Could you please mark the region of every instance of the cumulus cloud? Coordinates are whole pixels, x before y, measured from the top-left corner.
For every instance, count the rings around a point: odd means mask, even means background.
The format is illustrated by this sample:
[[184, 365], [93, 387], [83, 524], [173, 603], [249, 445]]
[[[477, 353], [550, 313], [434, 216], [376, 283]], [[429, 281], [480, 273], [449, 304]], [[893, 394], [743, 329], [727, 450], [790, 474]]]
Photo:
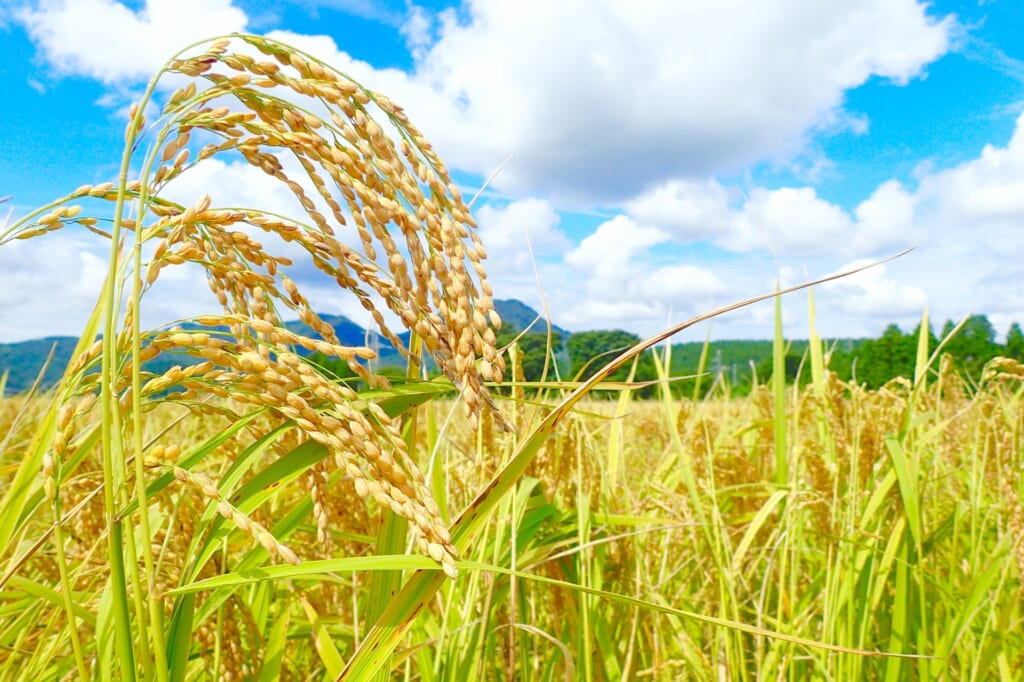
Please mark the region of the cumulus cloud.
[[620, 215], [601, 224], [594, 233], [584, 238], [578, 246], [566, 255], [565, 262], [585, 272], [593, 273], [595, 286], [616, 280], [621, 276], [622, 269], [634, 255], [642, 252], [651, 246], [667, 241], [670, 235], [662, 229], [639, 224], [625, 215]]
[[728, 190], [715, 180], [693, 181], [682, 179], [673, 179], [660, 184], [649, 191], [627, 202], [626, 207], [628, 213], [641, 222], [658, 225], [670, 230], [675, 238], [683, 241], [694, 240], [714, 240], [719, 238], [724, 231], [729, 230], [734, 219], [731, 209], [731, 200]]
[[[841, 312], [861, 316], [881, 317], [887, 320], [899, 319], [908, 315], [919, 317], [928, 303], [928, 296], [920, 287], [902, 283], [890, 275], [888, 265], [881, 265], [824, 285], [825, 290], [833, 294], [832, 299]], [[843, 266], [839, 270], [848, 270], [868, 264], [869, 260], [858, 260]]]
[[[1004, 146], [989, 145], [975, 158], [945, 170], [922, 166], [913, 185], [887, 180], [850, 211], [820, 198], [812, 188], [751, 189], [746, 195], [716, 181], [669, 180], [625, 205], [627, 213], [607, 221], [565, 258], [584, 278], [575, 297], [566, 294], [551, 307], [582, 328], [600, 326], [608, 319], [648, 334], [661, 326], [668, 305], [682, 313], [685, 301], [705, 310], [712, 295], [716, 301], [731, 300], [770, 290], [775, 272], [784, 285], [856, 266], [914, 244], [918, 248], [902, 259], [819, 288], [817, 294], [819, 331], [828, 336], [877, 334], [890, 321], [912, 329], [927, 305], [934, 320], [957, 319], [972, 311], [987, 313], [1001, 334], [1012, 321], [1024, 321], [1024, 268], [1015, 259], [1024, 249], [1024, 118], [1022, 114], [1012, 137]], [[771, 306], [760, 306], [715, 323], [739, 336], [771, 334]], [[664, 264], [665, 253], [711, 243], [695, 272], [678, 265], [676, 278]], [[785, 301], [787, 333], [806, 336], [806, 302], [798, 295]]]
[[1020, 230], [1013, 230], [1011, 234], [976, 228], [982, 226], [1019, 225], [1024, 213], [1024, 113], [1017, 118], [1015, 132], [1005, 147], [986, 145], [979, 157], [949, 169], [933, 172], [922, 177], [918, 194], [922, 213], [945, 222], [962, 225], [965, 233], [973, 227], [971, 237], [985, 243], [1006, 247], [1005, 238], [1011, 236], [1014, 245], [1021, 245]]
[[872, 253], [878, 255], [885, 252], [905, 248], [926, 239], [926, 231], [915, 220], [917, 198], [898, 181], [892, 180], [882, 184], [864, 201], [857, 206], [854, 212], [856, 229], [853, 235], [853, 251], [860, 253]]
[[[459, 10], [434, 14], [409, 4], [402, 31], [415, 62], [413, 70], [382, 69], [350, 57], [331, 36], [278, 31], [267, 34], [307, 50], [399, 102], [452, 168], [487, 176], [512, 152], [512, 163], [494, 180], [504, 199], [476, 207], [498, 296], [520, 296], [536, 304], [526, 242], [530, 238], [556, 323], [578, 328], [609, 325], [654, 332], [671, 308], [677, 312], [763, 291], [777, 271], [787, 280], [822, 274], [917, 243], [920, 249], [906, 259], [819, 292], [819, 323], [852, 326], [852, 319], [912, 319], [930, 299], [935, 316], [958, 317], [969, 308], [1024, 320], [1020, 271], [1004, 264], [1009, 254], [1024, 253], [1024, 117], [1007, 146], [988, 146], [977, 158], [944, 170], [922, 165], [913, 180], [884, 182], [857, 205], [840, 206], [819, 195], [812, 184], [821, 173], [838, 172], [807, 141], [842, 130], [871, 134], [867, 117], [844, 110], [844, 93], [875, 77], [906, 84], [949, 50], [961, 26], [914, 0], [875, 0], [827, 5], [809, 0], [770, 0], [754, 5], [736, 0], [650, 3], [469, 0]], [[197, 37], [244, 28], [248, 18], [227, 0], [148, 0], [135, 11], [113, 0], [44, 1], [18, 15], [45, 59], [60, 73], [85, 75], [110, 84], [143, 80], [176, 49]], [[291, 198], [258, 171], [227, 162], [179, 182], [182, 197], [215, 189], [215, 204], [287, 206]], [[721, 179], [767, 159], [787, 168], [808, 159], [809, 167], [793, 171], [808, 185], [775, 188], [739, 187]], [[598, 208], [608, 219], [573, 246], [558, 209]], [[770, 307], [736, 319], [770, 324]]]
[[819, 198], [812, 187], [791, 188], [787, 187], [776, 190], [755, 189], [735, 222], [732, 236], [724, 236], [719, 240], [724, 246], [737, 250], [767, 249], [804, 253], [816, 251], [826, 248], [835, 248], [837, 241], [849, 233], [851, 226], [849, 216], [840, 208]]
[[0, 337], [6, 341], [17, 341], [46, 336], [76, 334], [85, 324], [97, 301], [105, 277], [108, 244], [79, 228], [68, 228], [67, 230], [29, 240], [11, 242], [0, 248], [0, 272], [4, 273], [0, 291]]
[[[913, 324], [928, 304], [936, 317], [957, 319], [970, 310], [991, 313], [1001, 332], [1013, 320], [1024, 320], [1024, 270], [1014, 259], [1024, 248], [1024, 113], [1018, 118], [1015, 132], [1005, 146], [987, 145], [977, 157], [945, 170], [922, 166], [912, 187], [893, 180], [882, 183], [872, 194], [849, 212], [818, 197], [813, 188], [755, 189], [739, 200], [717, 182], [668, 181], [626, 205], [630, 215], [668, 233], [679, 244], [707, 241], [738, 254], [757, 254], [772, 246], [786, 282], [800, 280], [799, 271], [815, 276], [844, 269], [916, 244], [918, 249], [903, 259], [826, 286], [820, 295], [819, 317], [848, 326], [860, 318]], [[724, 265], [734, 293], [763, 289], [765, 284], [746, 277], [745, 256], [737, 255]], [[857, 323], [864, 334], [879, 330]], [[651, 262], [654, 254], [640, 254], [639, 259]]]
[[283, 183], [256, 167], [244, 162], [227, 162], [218, 158], [211, 158], [198, 163], [168, 183], [162, 194], [167, 198], [187, 206], [195, 203], [205, 194], [211, 197], [213, 205], [228, 207], [257, 207], [268, 212], [296, 216], [302, 212], [301, 204]]
[[[487, 175], [512, 151], [515, 160], [495, 182], [507, 192], [549, 195], [590, 204], [621, 201], [672, 176], [694, 178], [736, 169], [755, 161], [800, 151], [809, 132], [848, 118], [842, 110], [844, 92], [876, 76], [902, 83], [921, 74], [926, 65], [948, 51], [955, 19], [932, 17], [915, 0], [876, 0], [833, 6], [807, 0], [769, 0], [752, 6], [739, 0], [647, 3], [526, 0], [513, 4], [498, 0], [472, 0], [456, 11], [430, 16], [411, 5], [404, 26], [415, 60], [414, 72], [374, 68], [351, 58], [329, 37], [271, 33], [313, 52], [401, 102], [454, 168]], [[248, 19], [227, 0], [149, 0], [136, 12], [113, 0], [48, 0], [19, 15], [46, 59], [62, 72], [84, 74], [111, 84], [125, 78], [142, 79], [181, 45], [205, 35], [243, 29]]]
[[562, 255], [572, 244], [559, 227], [560, 217], [549, 202], [541, 199], [523, 199], [504, 206], [484, 205], [475, 213], [480, 230], [480, 236], [489, 254], [488, 269], [491, 274], [517, 274], [532, 277], [532, 264], [536, 259]]
[[833, 7], [810, 1], [728, 2], [601, 3], [532, 1], [514, 4], [480, 0], [467, 4], [465, 22], [443, 21], [438, 39], [417, 66], [415, 79], [430, 83], [470, 121], [490, 124], [489, 130], [474, 126], [462, 144], [445, 139], [455, 160], [471, 170], [484, 172], [514, 148], [517, 158], [500, 182], [510, 189], [564, 193], [587, 198], [623, 199], [669, 175], [700, 176], [737, 168], [752, 161], [800, 148], [807, 129], [839, 117], [844, 91], [877, 76], [905, 83], [948, 49], [953, 20], [931, 18], [917, 2], [881, 0]]
[[211, 36], [245, 30], [247, 19], [245, 13], [233, 6], [231, 0], [146, 0], [142, 8], [134, 10], [115, 0], [43, 0], [33, 7], [21, 10], [17, 15], [49, 64], [60, 74], [88, 76], [109, 85], [121, 85], [123, 81], [145, 81], [168, 59], [186, 45]]
[[710, 296], [719, 295], [727, 291], [727, 287], [720, 277], [707, 268], [686, 264], [676, 264], [657, 268], [631, 282], [627, 289], [644, 299], [666, 304], [681, 302], [688, 306], [690, 301], [696, 298], [706, 302]]
[[652, 331], [667, 318], [669, 311], [690, 310], [726, 292], [729, 288], [721, 278], [709, 268], [686, 263], [657, 264], [655, 250], [663, 247], [672, 236], [662, 229], [641, 224], [625, 215], [619, 215], [605, 222], [566, 255], [565, 262], [578, 273], [580, 279], [559, 282], [559, 286], [552, 292], [553, 308], [560, 322], [563, 318], [566, 325], [596, 328], [616, 326], [639, 330]]
[[878, 255], [908, 246], [922, 237], [922, 232], [914, 221], [915, 198], [898, 182], [892, 180], [879, 187], [871, 196], [856, 207], [852, 215], [842, 208], [819, 197], [813, 187], [753, 188], [746, 196], [733, 191], [738, 198], [730, 197], [730, 191], [714, 180], [701, 181], [669, 180], [626, 204], [627, 213], [635, 218], [669, 231], [674, 239], [681, 242], [708, 241], [733, 252], [768, 250], [779, 254], [830, 255], [841, 258], [859, 255]]

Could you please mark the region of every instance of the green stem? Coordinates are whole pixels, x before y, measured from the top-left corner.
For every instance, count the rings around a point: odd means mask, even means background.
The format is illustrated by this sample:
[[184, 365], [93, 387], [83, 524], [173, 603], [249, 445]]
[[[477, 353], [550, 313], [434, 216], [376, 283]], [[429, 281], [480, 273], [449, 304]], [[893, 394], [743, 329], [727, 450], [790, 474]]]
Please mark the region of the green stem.
[[64, 546], [64, 536], [61, 521], [59, 492], [55, 492], [53, 508], [54, 512], [54, 535], [63, 601], [68, 620], [68, 628], [79, 677], [83, 680], [89, 679], [88, 667], [85, 662], [82, 645], [73, 608], [72, 587], [68, 575], [67, 561]]
[[[132, 378], [132, 394], [135, 398], [132, 402], [132, 450], [135, 456], [135, 495], [139, 511], [139, 543], [143, 550], [142, 554], [147, 583], [144, 591], [138, 598], [147, 601], [149, 620], [148, 636], [152, 638], [155, 676], [159, 682], [168, 682], [168, 665], [165, 634], [163, 626], [163, 607], [159, 595], [156, 591], [156, 575], [151, 548], [153, 539], [149, 521], [149, 505], [146, 482], [146, 470], [143, 452], [144, 448], [141, 391], [141, 337], [142, 255], [143, 234], [142, 223], [148, 198], [148, 183], [143, 181], [140, 185], [139, 207], [133, 252], [133, 275], [131, 300]], [[168, 128], [164, 128], [147, 160], [141, 179], [148, 178], [157, 153], [165, 140]], [[141, 641], [146, 642], [149, 637], [143, 637]]]
[[[108, 522], [108, 552], [110, 567], [116, 652], [125, 679], [135, 679], [136, 667], [126, 582], [122, 522], [117, 516], [116, 498], [122, 494], [125, 480], [124, 461], [124, 442], [119, 428], [115, 431], [116, 411], [120, 409], [116, 393], [117, 371], [115, 357], [118, 341], [115, 333], [120, 314], [120, 285], [122, 265], [121, 247], [128, 178], [134, 145], [142, 125], [146, 103], [150, 101], [158, 81], [166, 68], [166, 64], [151, 80], [128, 127], [118, 180], [108, 270], [101, 298], [104, 319], [100, 385], [102, 413], [101, 435], [105, 509]], [[139, 402], [137, 374], [133, 379], [133, 402]], [[141, 232], [141, 224], [137, 222], [136, 231]], [[132, 311], [137, 323], [138, 310]], [[148, 651], [148, 645], [143, 643], [143, 648]]]

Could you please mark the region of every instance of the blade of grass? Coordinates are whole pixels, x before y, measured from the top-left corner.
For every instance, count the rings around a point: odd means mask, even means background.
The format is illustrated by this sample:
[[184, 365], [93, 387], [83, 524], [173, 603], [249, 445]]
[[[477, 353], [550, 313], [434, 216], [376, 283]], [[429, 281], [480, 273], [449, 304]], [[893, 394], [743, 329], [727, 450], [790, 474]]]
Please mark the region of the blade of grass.
[[786, 374], [785, 341], [783, 335], [782, 302], [781, 295], [774, 298], [774, 331], [772, 349], [772, 383], [774, 410], [773, 425], [775, 456], [775, 464], [774, 481], [779, 486], [786, 486], [789, 482], [787, 435]]
[[333, 677], [339, 675], [343, 665], [343, 660], [333, 643], [330, 635], [316, 610], [305, 597], [299, 597], [311, 629], [314, 644], [321, 661], [324, 665], [328, 676]]
[[266, 651], [260, 671], [258, 682], [272, 682], [280, 679], [287, 641], [291, 615], [291, 602], [287, 599], [278, 601], [278, 615], [274, 620], [267, 641]]

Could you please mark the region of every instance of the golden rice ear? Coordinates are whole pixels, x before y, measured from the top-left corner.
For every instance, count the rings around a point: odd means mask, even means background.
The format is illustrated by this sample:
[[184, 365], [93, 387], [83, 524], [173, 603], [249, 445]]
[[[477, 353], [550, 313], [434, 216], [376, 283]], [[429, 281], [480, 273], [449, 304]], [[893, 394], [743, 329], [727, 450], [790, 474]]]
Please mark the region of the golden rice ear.
[[[370, 348], [344, 346], [331, 326], [319, 316], [289, 271], [295, 256], [283, 257], [254, 236], [258, 231], [292, 245], [318, 270], [359, 300], [381, 335], [407, 356], [413, 353], [385, 320], [386, 312], [397, 317], [459, 389], [471, 421], [484, 409], [494, 410], [498, 424], [505, 426], [484, 382], [501, 380], [504, 364], [495, 347], [495, 329], [499, 324], [482, 260], [487, 256], [462, 195], [430, 144], [394, 102], [299, 51], [265, 37], [239, 36], [243, 50], [233, 51], [238, 42], [220, 41], [195, 57], [172, 61], [171, 70], [194, 80], [172, 94], [165, 108], [164, 147], [152, 151], [153, 173], [140, 179], [148, 201], [138, 215], [158, 218], [145, 226], [145, 239], [157, 242], [144, 279], [149, 287], [157, 285], [165, 269], [189, 263], [200, 265], [223, 312], [194, 320], [208, 330], [156, 333], [143, 348], [144, 356], [185, 352], [205, 359], [201, 369], [176, 368], [145, 378], [138, 395], [153, 397], [176, 388], [190, 398], [210, 395], [271, 409], [296, 425], [303, 437], [325, 444], [332, 456], [326, 460], [352, 478], [356, 492], [391, 509], [411, 522], [422, 550], [453, 574], [455, 553], [428, 486], [391, 419], [371, 404], [369, 412], [352, 409], [354, 395], [322, 378], [293, 351], [301, 349], [344, 360], [370, 387], [388, 385], [366, 364], [376, 356]], [[232, 152], [282, 184], [304, 210], [298, 221], [248, 208], [221, 208], [206, 194], [189, 207], [166, 201], [159, 196], [165, 185], [213, 156]], [[310, 474], [318, 536], [325, 541], [329, 527], [326, 483], [330, 468]], [[282, 324], [281, 311], [292, 310], [319, 338], [294, 333]], [[115, 198], [114, 187], [80, 187], [81, 194]], [[193, 155], [189, 142], [200, 134], [218, 139]], [[139, 129], [139, 115], [129, 123], [129, 135]], [[247, 55], [252, 46], [269, 59]], [[341, 234], [354, 234], [355, 244], [342, 240]]]
[[[260, 60], [244, 52], [231, 52], [231, 41], [191, 58], [172, 61], [170, 69], [195, 79], [172, 94], [164, 110], [172, 121], [150, 194], [200, 161], [225, 151], [239, 152], [244, 160], [282, 182], [302, 206], [309, 222], [293, 222], [258, 212], [210, 212], [208, 201], [166, 217], [167, 239], [185, 250], [164, 249], [163, 260], [151, 266], [149, 280], [154, 283], [162, 267], [204, 259], [220, 266], [207, 271], [211, 288], [227, 312], [260, 317], [245, 292], [253, 282], [252, 266], [264, 267], [267, 275], [258, 275], [270, 289], [278, 279], [281, 263], [230, 226], [249, 224], [306, 249], [315, 267], [357, 296], [384, 337], [403, 353], [410, 352], [385, 321], [384, 309], [397, 316], [408, 330], [415, 331], [440, 368], [461, 388], [470, 415], [492, 404], [484, 382], [501, 380], [504, 365], [494, 346], [494, 329], [499, 323], [482, 263], [486, 255], [463, 197], [430, 144], [397, 104], [307, 55], [276, 41], [253, 36], [237, 38], [275, 61]], [[328, 342], [337, 345], [331, 329], [319, 320], [291, 281], [279, 303], [294, 310]], [[187, 143], [196, 128], [217, 135], [225, 141], [205, 147], [194, 162], [189, 162]], [[347, 225], [355, 232], [359, 244], [344, 244], [335, 235]], [[376, 379], [354, 366], [369, 381]], [[207, 106], [215, 98], [221, 107]]]
[[[124, 168], [142, 167], [139, 179], [85, 186], [5, 230], [0, 240], [34, 237], [75, 222], [107, 235], [71, 199], [114, 201], [117, 214], [110, 231], [113, 270], [125, 272], [117, 247], [125, 239], [134, 239], [144, 255], [125, 311], [110, 290], [104, 292], [105, 330], [92, 335], [106, 339], [79, 351], [68, 373], [68, 392], [100, 391], [106, 403], [134, 415], [122, 430], [124, 438], [144, 407], [170, 400], [202, 414], [216, 408], [203, 401], [212, 398], [269, 410], [330, 450], [328, 462], [352, 477], [356, 491], [410, 520], [424, 551], [454, 573], [454, 551], [428, 486], [389, 415], [355, 405], [355, 393], [322, 378], [296, 353], [309, 351], [343, 360], [370, 387], [388, 387], [387, 380], [372, 370], [373, 349], [343, 344], [332, 326], [317, 314], [292, 273], [299, 258], [357, 300], [379, 333], [418, 367], [427, 355], [457, 385], [471, 421], [487, 408], [504, 427], [485, 382], [501, 380], [505, 365], [494, 344], [499, 322], [483, 262], [486, 254], [463, 196], [430, 144], [397, 104], [297, 49], [264, 37], [240, 35], [212, 42], [194, 56], [172, 59], [161, 75], [174, 74], [190, 79], [170, 95], [152, 131], [144, 118], [157, 82], [129, 110]], [[216, 187], [187, 205], [164, 198], [168, 184], [221, 153], [238, 158], [280, 183], [302, 210], [287, 218], [255, 208], [219, 207]], [[188, 321], [192, 328], [144, 334], [133, 321], [144, 297], [171, 268], [199, 266], [222, 312]], [[333, 469], [319, 471], [311, 480], [319, 536], [324, 540], [328, 526], [325, 482]], [[289, 310], [313, 330], [309, 335], [292, 332], [281, 320]], [[388, 320], [396, 319], [419, 339], [414, 352]], [[147, 369], [176, 355], [202, 359], [199, 363], [164, 364], [161, 372]], [[48, 479], [56, 466], [52, 458], [41, 464]], [[152, 136], [157, 145], [140, 144], [142, 136]], [[278, 252], [281, 242], [289, 245], [288, 255]]]

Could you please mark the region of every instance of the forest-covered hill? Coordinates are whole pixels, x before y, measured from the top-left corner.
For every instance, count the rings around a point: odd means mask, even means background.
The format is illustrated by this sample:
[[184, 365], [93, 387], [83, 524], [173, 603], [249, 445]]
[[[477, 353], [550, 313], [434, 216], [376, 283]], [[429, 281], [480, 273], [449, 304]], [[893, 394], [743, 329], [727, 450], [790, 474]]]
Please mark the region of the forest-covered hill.
[[[854, 379], [871, 387], [878, 387], [896, 376], [913, 376], [919, 329], [906, 332], [890, 324], [879, 338], [825, 340], [830, 368], [845, 380]], [[701, 366], [705, 344], [699, 341], [672, 345], [670, 375], [678, 376], [692, 375], [703, 367], [705, 388], [711, 384], [705, 377], [725, 380], [742, 392], [742, 387], [750, 385], [755, 374], [762, 383], [771, 373], [772, 340], [727, 340], [711, 342]], [[996, 343], [996, 331], [985, 315], [973, 315], [958, 328], [948, 320], [938, 336], [929, 328], [929, 348], [935, 349], [941, 339], [957, 331], [944, 347], [954, 358], [959, 369], [977, 379], [985, 363], [997, 354], [1024, 360], [1024, 335], [1016, 322], [1009, 328], [1004, 343]], [[23, 391], [32, 386], [52, 350], [54, 354], [42, 381], [47, 387], [58, 381], [78, 341], [73, 337], [53, 337], [0, 345], [0, 376], [7, 371], [6, 394]], [[562, 379], [589, 375], [607, 358], [640, 340], [637, 335], [621, 330], [597, 330], [572, 333], [552, 324], [552, 348]], [[519, 300], [495, 300], [495, 307], [505, 323], [499, 335], [499, 343], [506, 344], [517, 338], [523, 353], [523, 372], [528, 381], [540, 380], [549, 341], [545, 321], [534, 324], [539, 313]], [[345, 345], [370, 345], [378, 350], [380, 367], [403, 365], [401, 356], [387, 340], [368, 333], [366, 329], [344, 316], [323, 315]], [[788, 341], [786, 365], [789, 378], [795, 379], [808, 346], [805, 340]], [[175, 364], [188, 364], [189, 358], [181, 356], [160, 356], [146, 367], [160, 372]], [[635, 378], [642, 381], [656, 378], [653, 360], [648, 356], [640, 360]], [[308, 335], [312, 330], [300, 321], [287, 322], [288, 329]], [[694, 382], [681, 382], [677, 388], [687, 390]], [[621, 370], [613, 379], [623, 380], [627, 373]], [[518, 333], [533, 323], [527, 334]]]
[[[52, 351], [53, 355], [43, 377], [43, 386], [50, 386], [58, 381], [72, 356], [78, 338], [66, 337], [50, 337], [13, 343], [0, 343], [0, 376], [7, 372], [5, 393], [9, 394], [21, 392], [29, 388], [39, 375]], [[391, 343], [378, 335], [371, 333], [345, 316], [322, 314], [322, 319], [332, 325], [342, 344], [352, 346], [368, 345], [378, 350], [380, 366], [403, 365], [401, 356]], [[511, 329], [523, 329], [539, 317], [536, 311], [517, 300], [495, 300], [495, 306], [499, 314]], [[153, 371], [162, 371], [175, 364], [189, 364], [189, 358], [182, 356], [160, 356], [146, 366]], [[317, 337], [309, 326], [298, 320], [286, 321], [287, 328], [299, 334]], [[568, 336], [568, 332], [555, 327], [554, 332]], [[408, 332], [398, 335], [404, 341], [408, 341], [409, 336]], [[541, 328], [543, 324], [536, 324], [533, 329]]]

